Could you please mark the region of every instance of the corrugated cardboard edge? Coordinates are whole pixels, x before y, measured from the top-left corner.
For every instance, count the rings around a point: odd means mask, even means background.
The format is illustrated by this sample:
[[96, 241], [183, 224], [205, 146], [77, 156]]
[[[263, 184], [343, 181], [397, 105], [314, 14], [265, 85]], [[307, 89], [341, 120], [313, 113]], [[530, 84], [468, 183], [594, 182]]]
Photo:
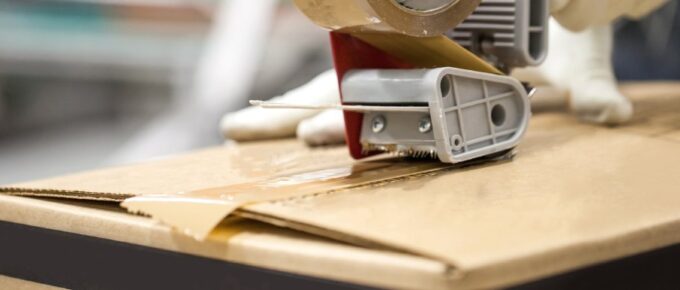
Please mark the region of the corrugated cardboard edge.
[[[298, 228], [294, 224], [274, 216], [270, 217], [249, 213], [243, 209], [247, 204], [234, 211], [234, 215], [261, 221], [272, 225], [300, 231], [310, 234], [372, 249], [389, 251], [423, 257], [422, 253], [415, 252], [354, 236], [344, 232], [335, 232], [321, 228], [315, 229], [308, 225]], [[484, 158], [480, 158], [456, 165], [426, 170], [378, 181], [355, 185], [344, 188], [318, 192], [311, 194], [292, 196], [261, 202], [275, 202], [292, 199], [311, 198], [321, 195], [358, 188], [372, 187], [397, 182], [402, 182], [409, 179], [439, 174], [452, 170], [471, 167], [492, 162], [507, 162], [515, 156], [515, 150], [506, 150]], [[80, 191], [22, 188], [16, 187], [0, 188], [0, 192], [4, 192], [11, 195], [24, 196], [51, 197], [65, 199], [76, 199], [119, 202], [127, 195], [120, 194]], [[450, 280], [455, 280], [461, 278], [461, 272], [453, 261], [444, 261], [440, 258], [433, 256], [425, 258], [438, 261], [446, 266], [445, 275]]]
[[[633, 255], [680, 243], [680, 221], [670, 221], [664, 224], [638, 230], [629, 234], [615, 235], [602, 239], [593, 240], [556, 249], [536, 255], [525, 257], [520, 257], [500, 263], [466, 271], [465, 279], [457, 281], [461, 288], [492, 288], [519, 284], [545, 277], [567, 272], [573, 270], [607, 262]], [[552, 263], [543, 263], [549, 259]]]
[[[434, 262], [439, 260], [439, 265], [443, 267], [435, 281], [446, 281], [427, 288], [436, 288], [450, 286], [460, 287], [462, 289], [496, 287], [512, 285], [544, 277], [646, 251], [680, 242], [680, 221], [670, 221], [651, 227], [643, 228], [624, 234], [607, 236], [601, 239], [588, 241], [560, 248], [554, 248], [549, 251], [525, 256], [520, 256], [491, 265], [483, 265], [473, 268], [457, 269], [454, 261], [443, 261], [435, 257], [431, 258], [421, 253], [414, 254]], [[372, 251], [387, 250], [399, 252], [405, 255], [412, 254], [409, 250], [388, 244], [348, 235], [344, 232], [335, 231], [328, 229], [249, 211], [247, 205], [236, 213], [237, 215], [296, 230], [377, 249]], [[386, 278], [382, 281], [358, 282], [352, 278], [343, 277], [338, 279], [386, 287], [411, 287], [405, 284], [379, 285], [371, 283], [389, 283], [393, 278]], [[286, 264], [279, 270], [290, 271], [298, 271]], [[5, 210], [0, 203], [0, 219], [2, 219]], [[262, 261], [247, 260], [245, 263], [251, 262], [261, 266]], [[166, 227], [155, 224], [169, 231], [168, 235], [182, 235], [173, 233]], [[420, 287], [431, 282], [422, 282], [415, 287]], [[356, 267], [356, 265], [348, 266], [358, 261], [351, 262], [347, 261], [348, 267]], [[312, 196], [294, 197], [297, 198], [315, 198]], [[330, 273], [322, 273], [320, 277], [326, 277]], [[277, 247], [273, 245], [262, 245], [266, 247]], [[377, 267], [384, 267], [384, 265], [379, 265], [370, 264]], [[551, 260], [551, 263], [544, 263], [545, 260]], [[580, 258], [575, 260], [576, 252]], [[309, 247], [305, 244], [302, 249]], [[100, 235], [112, 235], [108, 233]], [[268, 264], [262, 267], [272, 266]]]
[[[543, 252], [524, 253], [499, 262], [456, 268], [453, 272], [456, 279], [451, 281], [456, 289], [472, 289], [506, 287], [598, 264], [680, 243], [680, 220], [672, 219], [666, 219], [654, 224], [648, 224], [634, 228], [627, 232], [612, 233], [601, 237], [559, 247], [555, 247]], [[331, 229], [314, 224], [301, 221], [292, 220], [258, 211], [245, 205], [241, 210], [243, 216], [253, 219], [301, 231], [345, 241], [356, 244], [376, 247], [414, 254], [433, 259], [437, 259], [450, 265], [457, 265], [456, 261], [448, 260], [422, 252], [406, 249], [387, 240], [367, 240], [359, 236], [347, 235], [345, 231]], [[334, 191], [326, 194], [335, 194]]]
[[62, 288], [43, 284], [31, 281], [24, 280], [11, 277], [7, 276], [0, 275], [0, 289], [26, 290], [63, 290], [67, 288]]
[[[613, 235], [606, 238], [553, 249], [549, 251], [515, 258], [498, 263], [471, 268], [460, 269], [455, 267], [452, 262], [443, 260], [439, 257], [425, 255], [395, 246], [348, 235], [341, 231], [335, 231], [309, 224], [284, 219], [255, 212], [250, 212], [247, 208], [242, 210], [239, 215], [252, 219], [313, 234], [332, 238], [356, 244], [392, 250], [417, 255], [446, 263], [450, 266], [449, 273], [452, 285], [456, 289], [473, 289], [506, 287], [531, 281], [585, 267], [594, 265], [680, 243], [680, 221], [670, 221], [664, 224], [638, 230], [634, 232], [620, 235]], [[545, 263], [546, 259], [553, 262]]]
[[260, 227], [248, 228], [229, 236], [201, 242], [177, 232], [166, 226], [147, 218], [116, 212], [23, 197], [4, 195], [0, 194], [0, 220], [32, 226], [84, 235], [227, 261], [276, 270], [378, 287], [393, 288], [407, 288], [450, 289], [454, 277], [449, 266], [439, 261], [401, 253], [362, 248], [340, 243], [301, 233], [266, 225]]
[[72, 190], [50, 189], [29, 188], [17, 187], [0, 187], [0, 193], [17, 196], [38, 197], [56, 198], [80, 200], [105, 201], [108, 202], [121, 202], [127, 198], [135, 196], [134, 194], [117, 193], [97, 192]]

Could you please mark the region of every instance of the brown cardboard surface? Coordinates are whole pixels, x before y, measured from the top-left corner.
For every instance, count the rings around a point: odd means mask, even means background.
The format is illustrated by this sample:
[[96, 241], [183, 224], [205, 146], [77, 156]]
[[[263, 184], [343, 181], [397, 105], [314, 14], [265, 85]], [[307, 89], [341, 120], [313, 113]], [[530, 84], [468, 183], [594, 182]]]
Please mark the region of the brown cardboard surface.
[[444, 172], [403, 183], [396, 183], [377, 188], [362, 188], [304, 198], [251, 205], [244, 208], [250, 217], [285, 221], [282, 225], [342, 239], [344, 235], [380, 243], [395, 249], [441, 259], [454, 265], [462, 272], [461, 286], [491, 287], [513, 283], [662, 246], [680, 242], [680, 154], [680, 143], [671, 139], [680, 129], [680, 99], [679, 86], [667, 84], [647, 87], [628, 86], [625, 91], [634, 96], [639, 113], [632, 124], [619, 128], [605, 128], [580, 123], [570, 116], [558, 113], [545, 113], [535, 116], [526, 138], [519, 148], [515, 160]]
[[59, 290], [64, 288], [49, 286], [51, 285], [46, 285], [30, 281], [23, 280], [11, 277], [0, 275], [0, 289], [25, 290]]
[[320, 166], [320, 159], [324, 166], [336, 166], [353, 162], [344, 147], [337, 147], [312, 150], [295, 141], [285, 140], [283, 141], [254, 143], [221, 147], [204, 150], [162, 160], [98, 170], [59, 177], [2, 186], [0, 192], [22, 195], [120, 201], [132, 196], [154, 194], [170, 194], [223, 186], [228, 184], [248, 182], [278, 174], [295, 171], [301, 171]]
[[410, 289], [420, 288], [437, 289], [448, 289], [454, 277], [449, 266], [442, 262], [417, 256], [386, 251], [367, 249], [341, 243], [315, 236], [244, 219], [231, 219], [224, 222], [203, 241], [199, 241], [175, 231], [171, 227], [155, 222], [148, 218], [128, 214], [114, 205], [77, 201], [54, 201], [4, 195], [0, 195], [0, 220], [134, 244], [288, 272], [380, 287]]
[[420, 162], [401, 162], [398, 158], [378, 156], [362, 162], [352, 161], [344, 147], [327, 148], [312, 150], [295, 141], [276, 141], [211, 149], [164, 160], [89, 172], [62, 177], [17, 184], [0, 187], [0, 191], [16, 195], [86, 199], [117, 202], [125, 200], [122, 205], [131, 211], [150, 215], [156, 219], [172, 225], [186, 233], [202, 239], [223, 219], [245, 204], [291, 198], [358, 186], [372, 184], [438, 170], [453, 166], [434, 161]]
[[[536, 114], [514, 161], [445, 170], [419, 177], [376, 185], [302, 195], [247, 205], [241, 208], [243, 215], [278, 225], [355, 243], [364, 243], [421, 256], [441, 262], [448, 270], [439, 272], [439, 280], [446, 276], [447, 285], [465, 288], [491, 287], [512, 284], [667, 245], [680, 242], [680, 183], [675, 181], [680, 175], [680, 143], [676, 140], [680, 126], [677, 109], [680, 105], [680, 84], [632, 84], [623, 89], [635, 99], [637, 114], [631, 125], [615, 128], [606, 128], [580, 123], [573, 117], [560, 112], [544, 112]], [[343, 148], [318, 151], [308, 151], [291, 142], [259, 144], [228, 149], [214, 149], [164, 161], [11, 186], [2, 190], [9, 193], [26, 194], [59, 189], [63, 195], [85, 192], [108, 193], [115, 198], [156, 193], [173, 193], [253, 180], [281, 172], [277, 166], [268, 166], [275, 156], [289, 160], [293, 170], [323, 162], [348, 162]], [[311, 258], [339, 259], [333, 250]], [[271, 252], [289, 251], [301, 245], [288, 244]], [[332, 262], [325, 268], [314, 268], [321, 273], [333, 272]], [[230, 244], [235, 236], [231, 235], [223, 241]], [[132, 225], [129, 230], [144, 231]], [[289, 256], [304, 255], [303, 250]], [[394, 276], [375, 278], [392, 280]]]
[[[246, 205], [278, 200], [293, 199], [327, 192], [350, 189], [355, 187], [378, 186], [382, 184], [456, 167], [461, 165], [447, 164], [431, 160], [421, 161], [396, 158], [389, 156], [338, 166], [323, 167], [290, 174], [278, 175], [260, 180], [192, 191], [169, 194], [136, 196], [127, 199], [120, 205], [131, 211], [150, 215], [153, 218], [173, 226], [198, 239], [204, 239], [220, 221]], [[506, 155], [501, 155], [496, 158], [505, 158]]]

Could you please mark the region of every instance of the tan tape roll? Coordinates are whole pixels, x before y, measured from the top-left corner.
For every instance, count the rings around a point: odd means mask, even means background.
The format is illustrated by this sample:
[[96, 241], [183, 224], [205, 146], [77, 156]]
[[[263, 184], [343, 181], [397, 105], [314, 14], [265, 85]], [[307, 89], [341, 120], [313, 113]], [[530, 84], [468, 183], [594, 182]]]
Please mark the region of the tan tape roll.
[[393, 33], [352, 33], [353, 36], [371, 45], [399, 58], [419, 67], [430, 68], [446, 66], [497, 74], [503, 74], [502, 72], [445, 36], [441, 35], [433, 37], [416, 37]]
[[479, 4], [481, 0], [294, 0], [297, 7], [308, 17], [318, 25], [331, 30], [352, 33], [357, 32], [389, 32], [418, 37], [426, 37], [439, 35], [454, 27], [465, 19]]

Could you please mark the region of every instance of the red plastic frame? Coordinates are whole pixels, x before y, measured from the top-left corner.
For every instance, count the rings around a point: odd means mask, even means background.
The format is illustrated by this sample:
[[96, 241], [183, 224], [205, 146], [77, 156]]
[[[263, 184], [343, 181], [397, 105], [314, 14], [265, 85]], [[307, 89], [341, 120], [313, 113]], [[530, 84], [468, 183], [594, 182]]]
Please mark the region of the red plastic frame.
[[[374, 68], [378, 69], [393, 68], [413, 68], [416, 67], [406, 62], [372, 46], [348, 34], [335, 32], [330, 32], [330, 38], [332, 49], [334, 64], [338, 79], [339, 88], [342, 101], [342, 92], [340, 84], [346, 72], [353, 69], [367, 69]], [[361, 128], [363, 113], [344, 111], [346, 141], [349, 148], [350, 154], [353, 158], [358, 159], [371, 155], [370, 152], [363, 152], [361, 147], [360, 140]]]

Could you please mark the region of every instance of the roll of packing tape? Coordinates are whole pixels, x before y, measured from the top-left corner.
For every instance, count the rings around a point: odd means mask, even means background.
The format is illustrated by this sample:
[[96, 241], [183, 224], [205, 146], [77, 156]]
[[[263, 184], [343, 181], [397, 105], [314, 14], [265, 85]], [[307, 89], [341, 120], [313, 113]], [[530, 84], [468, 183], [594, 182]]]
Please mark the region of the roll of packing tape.
[[481, 0], [294, 0], [297, 7], [308, 17], [318, 25], [331, 30], [346, 32], [390, 32], [419, 37], [437, 36], [454, 27], [465, 19], [479, 4]]

